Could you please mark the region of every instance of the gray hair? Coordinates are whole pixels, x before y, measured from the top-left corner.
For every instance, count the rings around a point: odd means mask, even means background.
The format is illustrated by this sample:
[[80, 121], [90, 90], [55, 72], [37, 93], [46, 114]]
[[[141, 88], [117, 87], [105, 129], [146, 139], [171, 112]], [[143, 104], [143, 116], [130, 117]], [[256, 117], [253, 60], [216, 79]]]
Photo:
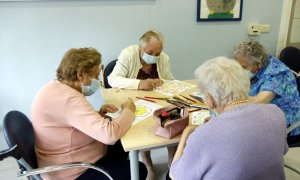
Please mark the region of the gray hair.
[[268, 61], [268, 53], [266, 49], [258, 42], [254, 40], [247, 40], [249, 41], [240, 42], [236, 45], [233, 52], [233, 56], [236, 58], [237, 55], [240, 55], [245, 56], [249, 64], [253, 64], [254, 62], [262, 64], [262, 66], [266, 65]]
[[250, 88], [250, 80], [246, 72], [239, 63], [234, 60], [230, 59], [226, 57], [217, 57], [207, 61], [196, 69], [195, 74], [200, 92], [202, 94], [208, 93], [213, 97], [217, 106], [225, 106], [230, 103], [245, 99], [248, 99], [248, 95]]
[[150, 30], [146, 32], [140, 37], [139, 44], [140, 47], [145, 47], [149, 41], [153, 38], [155, 38], [164, 45], [164, 40], [163, 35], [159, 32], [154, 30]]

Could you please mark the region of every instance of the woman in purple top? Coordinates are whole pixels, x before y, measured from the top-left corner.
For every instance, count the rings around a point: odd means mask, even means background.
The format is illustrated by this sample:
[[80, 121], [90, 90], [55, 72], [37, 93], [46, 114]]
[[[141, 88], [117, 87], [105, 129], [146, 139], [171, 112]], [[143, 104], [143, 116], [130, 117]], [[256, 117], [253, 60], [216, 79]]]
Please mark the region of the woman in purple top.
[[198, 81], [198, 86], [208, 106], [215, 115], [211, 120], [195, 129], [191, 127], [187, 127], [183, 133], [170, 170], [170, 176], [176, 180], [222, 179], [226, 180], [281, 179], [285, 179], [284, 171], [283, 156], [287, 151], [285, 117], [284, 113], [277, 106], [269, 104], [253, 104], [248, 102], [248, 97], [250, 85], [249, 78], [246, 72], [236, 61], [228, 59], [224, 57], [217, 57], [217, 58], [207, 61], [196, 70], [195, 75]]

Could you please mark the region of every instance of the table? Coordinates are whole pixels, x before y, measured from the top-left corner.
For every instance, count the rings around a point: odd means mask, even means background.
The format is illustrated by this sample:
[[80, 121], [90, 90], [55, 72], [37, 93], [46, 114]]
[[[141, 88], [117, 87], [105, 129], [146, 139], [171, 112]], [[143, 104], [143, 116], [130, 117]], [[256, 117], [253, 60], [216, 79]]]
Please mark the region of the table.
[[[154, 135], [154, 133], [156, 126], [156, 122], [151, 115], [150, 117], [130, 127], [126, 134], [121, 138], [121, 142], [125, 151], [127, 152], [129, 151], [130, 164], [131, 174], [131, 180], [139, 180], [139, 172], [138, 163], [139, 161], [138, 156], [138, 152], [141, 151], [149, 150], [178, 144], [180, 139], [181, 135], [171, 139], [162, 138]], [[113, 104], [117, 106], [126, 101], [129, 97], [136, 101], [136, 96], [142, 97], [147, 96], [157, 97], [166, 96], [159, 93], [152, 91], [131, 90], [111, 88], [112, 89], [102, 89], [102, 94], [104, 99], [106, 103]], [[190, 94], [197, 91], [197, 87], [196, 87], [189, 90], [185, 91], [179, 94], [188, 96]], [[163, 106], [171, 105], [165, 101], [161, 100], [154, 100], [159, 104]], [[184, 81], [194, 84], [197, 82], [194, 80], [188, 80]], [[190, 125], [191, 123], [191, 115], [190, 117]]]

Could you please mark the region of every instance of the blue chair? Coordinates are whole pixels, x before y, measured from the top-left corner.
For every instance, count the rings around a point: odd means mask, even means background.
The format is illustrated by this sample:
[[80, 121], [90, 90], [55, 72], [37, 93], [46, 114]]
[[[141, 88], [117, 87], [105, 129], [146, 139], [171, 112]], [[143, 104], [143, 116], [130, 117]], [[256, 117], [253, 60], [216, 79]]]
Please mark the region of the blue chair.
[[18, 111], [10, 111], [5, 115], [3, 122], [3, 133], [6, 141], [8, 145], [9, 149], [0, 152], [0, 161], [7, 157], [12, 157], [16, 159], [20, 169], [20, 171], [17, 176], [20, 177], [24, 177], [28, 179], [41, 180], [40, 174], [56, 171], [73, 168], [83, 167], [86, 168], [91, 168], [101, 172], [107, 176], [107, 178], [111, 180], [113, 178], [109, 174], [102, 169], [91, 163], [87, 162], [79, 162], [67, 164], [51, 166], [47, 167], [39, 168], [38, 169], [36, 156], [35, 151], [35, 143], [34, 132], [33, 127], [30, 120], [22, 113]]
[[110, 75], [114, 68], [116, 64], [117, 60], [118, 59], [116, 59], [112, 61], [105, 67], [104, 72], [104, 78], [103, 76], [104, 86], [106, 88], [111, 88], [111, 87], [108, 82], [107, 77]]

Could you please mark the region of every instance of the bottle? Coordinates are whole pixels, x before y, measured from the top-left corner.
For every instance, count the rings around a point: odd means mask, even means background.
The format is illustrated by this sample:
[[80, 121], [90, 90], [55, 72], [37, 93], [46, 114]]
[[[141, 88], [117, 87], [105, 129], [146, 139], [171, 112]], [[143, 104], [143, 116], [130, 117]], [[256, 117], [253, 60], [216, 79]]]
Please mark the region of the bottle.
[[163, 112], [162, 112], [160, 116], [159, 115], [161, 123], [161, 127], [164, 127], [165, 122], [169, 119], [168, 114], [169, 113], [165, 111]]
[[181, 108], [177, 108], [179, 107], [172, 109], [168, 111], [168, 116], [170, 120], [175, 120], [181, 117], [180, 112], [181, 112]]

